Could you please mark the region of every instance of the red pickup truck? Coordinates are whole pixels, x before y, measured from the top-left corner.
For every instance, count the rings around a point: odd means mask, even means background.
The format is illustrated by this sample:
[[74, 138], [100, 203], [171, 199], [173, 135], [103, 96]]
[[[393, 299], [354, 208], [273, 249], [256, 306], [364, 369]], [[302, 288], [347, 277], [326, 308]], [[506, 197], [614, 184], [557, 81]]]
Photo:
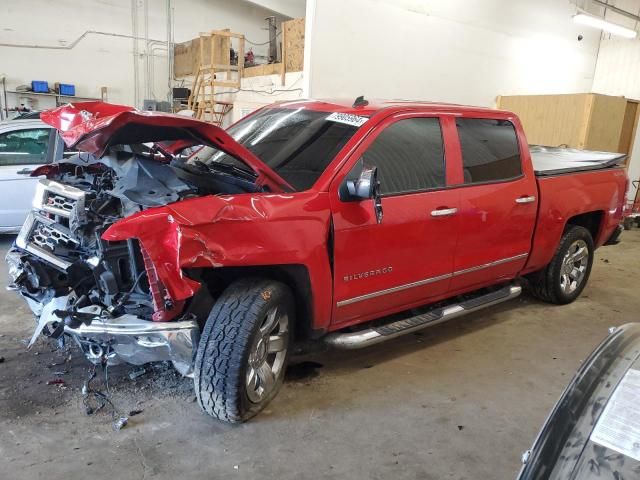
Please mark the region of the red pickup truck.
[[587, 283], [596, 247], [617, 242], [628, 181], [620, 162], [623, 155], [529, 146], [516, 115], [490, 109], [421, 102], [369, 102], [360, 97], [354, 102], [302, 101], [266, 106], [225, 131], [193, 119], [98, 103], [68, 105], [42, 114], [42, 119], [60, 130], [65, 141], [82, 153], [65, 161], [41, 167], [33, 174], [41, 177], [33, 210], [7, 257], [13, 288], [22, 294], [38, 319], [32, 342], [42, 333], [59, 339], [72, 338], [95, 364], [133, 363], [170, 360], [182, 374], [193, 376], [196, 395], [205, 412], [232, 423], [246, 420], [262, 409], [279, 390], [294, 340], [317, 340], [341, 349], [364, 347], [516, 297], [526, 284], [538, 298], [561, 305], [576, 300]]

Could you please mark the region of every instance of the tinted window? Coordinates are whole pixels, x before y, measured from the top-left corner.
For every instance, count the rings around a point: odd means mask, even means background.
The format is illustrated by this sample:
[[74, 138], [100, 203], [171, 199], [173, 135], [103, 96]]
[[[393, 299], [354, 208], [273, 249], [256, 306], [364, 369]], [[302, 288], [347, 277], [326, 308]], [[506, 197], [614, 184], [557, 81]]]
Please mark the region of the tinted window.
[[514, 126], [511, 122], [503, 120], [458, 118], [456, 122], [461, 143], [465, 184], [510, 179], [518, 176], [522, 173], [518, 143]]
[[15, 165], [19, 165], [42, 164], [46, 162], [49, 143], [49, 139], [52, 129], [48, 128], [39, 128], [37, 129], [27, 129], [8, 132], [0, 134], [0, 166]]
[[365, 164], [378, 167], [378, 175], [382, 194], [393, 194], [418, 191], [445, 186], [445, 167], [441, 129], [439, 120], [435, 118], [413, 118], [395, 122], [381, 132], [364, 154], [362, 158]]
[[[260, 111], [232, 126], [228, 131], [236, 140], [247, 148], [297, 190], [306, 190], [312, 186], [340, 150], [356, 131], [359, 127], [327, 119], [332, 113], [303, 109], [269, 108]], [[245, 165], [232, 157], [212, 147], [204, 147], [192, 155], [188, 161], [215, 162], [230, 164], [247, 169]]]

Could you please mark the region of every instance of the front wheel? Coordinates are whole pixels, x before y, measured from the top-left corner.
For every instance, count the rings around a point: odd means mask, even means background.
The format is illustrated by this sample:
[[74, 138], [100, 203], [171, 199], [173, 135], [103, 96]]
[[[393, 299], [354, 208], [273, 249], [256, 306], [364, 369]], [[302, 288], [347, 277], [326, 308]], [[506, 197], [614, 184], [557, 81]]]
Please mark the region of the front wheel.
[[556, 304], [567, 304], [572, 302], [579, 296], [586, 285], [591, 271], [594, 255], [594, 244], [590, 232], [583, 227], [571, 225], [566, 228], [554, 257], [544, 269], [529, 276], [528, 278], [532, 294], [543, 301]]
[[217, 300], [206, 322], [196, 354], [194, 373], [194, 384], [196, 396], [202, 409], [213, 417], [233, 423], [244, 422], [258, 413], [274, 398], [282, 385], [291, 344], [294, 308], [292, 295], [288, 287], [279, 282], [263, 279], [242, 279], [231, 284]]

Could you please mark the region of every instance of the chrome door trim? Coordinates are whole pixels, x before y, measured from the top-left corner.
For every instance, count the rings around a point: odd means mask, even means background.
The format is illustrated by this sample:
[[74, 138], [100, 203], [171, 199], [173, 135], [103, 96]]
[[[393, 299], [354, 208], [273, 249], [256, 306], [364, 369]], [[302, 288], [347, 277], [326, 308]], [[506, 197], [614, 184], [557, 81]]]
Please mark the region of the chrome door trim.
[[362, 295], [337, 302], [336, 304], [337, 308], [366, 300], [420, 286], [451, 278], [468, 273], [477, 271], [510, 262], [522, 259], [528, 257], [528, 252], [514, 256], [505, 258], [484, 264], [442, 275], [421, 280]]
[[529, 253], [520, 254], [515, 256], [502, 259], [484, 264], [476, 266], [461, 270], [455, 271], [453, 274], [454, 277], [457, 276], [491, 267], [510, 262], [515, 261], [527, 257]]

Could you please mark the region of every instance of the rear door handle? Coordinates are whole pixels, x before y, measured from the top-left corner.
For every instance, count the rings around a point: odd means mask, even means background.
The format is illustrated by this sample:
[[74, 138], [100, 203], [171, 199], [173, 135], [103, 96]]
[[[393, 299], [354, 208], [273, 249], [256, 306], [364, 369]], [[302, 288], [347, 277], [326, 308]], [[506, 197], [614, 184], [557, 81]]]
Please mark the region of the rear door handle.
[[536, 197], [534, 196], [521, 196], [523, 197], [516, 198], [515, 201], [518, 204], [524, 204], [531, 203], [535, 202]]
[[436, 217], [451, 216], [457, 213], [457, 208], [439, 208], [432, 211], [431, 210], [431, 215], [432, 217]]
[[26, 175], [33, 173], [34, 169], [24, 168], [16, 172], [17, 174]]

